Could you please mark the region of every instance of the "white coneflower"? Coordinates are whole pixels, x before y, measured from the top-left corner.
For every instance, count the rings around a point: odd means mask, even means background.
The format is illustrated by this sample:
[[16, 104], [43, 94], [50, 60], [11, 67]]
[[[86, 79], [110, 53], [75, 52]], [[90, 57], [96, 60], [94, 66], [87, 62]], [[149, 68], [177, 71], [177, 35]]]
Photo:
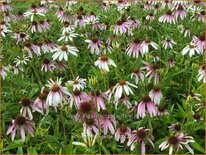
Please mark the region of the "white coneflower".
[[63, 40], [67, 42], [70, 40], [71, 41], [73, 41], [73, 38], [75, 38], [79, 35], [73, 31], [68, 32], [62, 33], [62, 35], [58, 40], [59, 42]]
[[177, 44], [174, 40], [170, 38], [166, 38], [163, 42], [163, 45], [162, 45], [164, 49], [170, 48], [173, 49], [173, 44], [176, 45]]
[[53, 60], [59, 59], [58, 60], [60, 61], [64, 59], [66, 62], [68, 59], [68, 53], [70, 53], [75, 56], [78, 56], [77, 52], [79, 52], [79, 51], [76, 47], [68, 45], [64, 45], [60, 46], [52, 50], [52, 52], [57, 52], [52, 56]]
[[200, 54], [200, 52], [196, 45], [192, 42], [184, 48], [182, 52], [182, 55], [184, 55], [188, 53], [189, 51], [189, 55], [191, 58], [194, 54], [195, 56], [195, 52], [198, 54]]
[[136, 68], [136, 69], [133, 70], [131, 74], [131, 78], [133, 78], [134, 75], [135, 77], [135, 84], [138, 84], [140, 78], [143, 83], [144, 79], [144, 75], [141, 69]]
[[29, 61], [29, 59], [25, 56], [23, 55], [22, 57], [18, 56], [15, 58], [14, 59], [15, 66], [16, 64], [17, 66], [20, 65], [24, 64], [27, 65], [27, 61]]
[[141, 49], [140, 49], [142, 54], [148, 53], [149, 51], [149, 45], [151, 45], [154, 49], [158, 49], [158, 45], [154, 42], [150, 40], [146, 39], [148, 40], [143, 41], [141, 45]]
[[77, 78], [73, 81], [67, 81], [67, 85], [72, 85], [73, 86], [73, 90], [77, 90], [75, 89], [79, 90], [83, 90], [86, 86], [86, 79], [81, 78], [80, 79], [78, 75]]
[[74, 32], [74, 26], [72, 25], [67, 21], [65, 21], [61, 30], [62, 30], [62, 34], [65, 34], [67, 31], [67, 33]]
[[121, 98], [122, 94], [125, 92], [127, 95], [132, 94], [133, 94], [133, 92], [129, 86], [131, 86], [135, 88], [137, 88], [137, 86], [128, 82], [129, 81], [121, 80], [120, 79], [119, 83], [117, 83], [114, 87], [112, 91], [113, 91], [113, 94], [115, 90], [115, 99], [117, 99]]
[[116, 67], [116, 65], [113, 60], [106, 56], [107, 55], [101, 55], [103, 56], [99, 57], [97, 61], [95, 61], [95, 66], [98, 66], [101, 70], [108, 71], [109, 73], [109, 69], [108, 65], [112, 65], [112, 66]]
[[61, 103], [66, 101], [67, 97], [67, 96], [71, 96], [71, 95], [67, 89], [66, 88], [66, 87], [61, 86], [61, 82], [62, 84], [61, 77], [59, 80], [58, 77], [56, 81], [53, 81], [51, 78], [48, 82], [48, 85], [46, 85], [50, 90], [47, 97], [46, 102], [47, 105], [52, 106], [56, 109], [56, 107], [58, 107]]

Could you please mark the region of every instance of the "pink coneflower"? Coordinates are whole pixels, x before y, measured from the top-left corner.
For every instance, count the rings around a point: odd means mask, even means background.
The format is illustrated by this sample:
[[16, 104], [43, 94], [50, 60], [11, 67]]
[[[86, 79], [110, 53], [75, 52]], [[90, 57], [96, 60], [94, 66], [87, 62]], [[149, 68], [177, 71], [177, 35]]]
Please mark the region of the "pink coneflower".
[[185, 35], [183, 36], [185, 37], [190, 36], [191, 33], [188, 27], [185, 27], [181, 26], [181, 30], [180, 33]]
[[149, 52], [149, 45], [151, 45], [154, 49], [158, 49], [158, 45], [154, 42], [148, 39], [146, 40], [145, 40], [142, 42], [140, 52], [141, 50], [142, 55]]
[[37, 22], [36, 21], [32, 21], [32, 24], [29, 29], [31, 30], [31, 33], [33, 33], [37, 31], [37, 28], [39, 32], [42, 32], [42, 28], [41, 30]]
[[113, 33], [117, 35], [120, 34], [124, 34], [128, 33], [128, 35], [129, 35], [133, 34], [131, 32], [129, 23], [125, 22], [121, 21], [123, 20], [118, 20], [114, 28], [114, 32]]
[[21, 107], [20, 114], [24, 115], [22, 116], [27, 116], [31, 119], [33, 119], [33, 116], [31, 111], [30, 108], [32, 108], [32, 102], [29, 98], [25, 97], [23, 97], [19, 103], [23, 104], [22, 105], [22, 109]]
[[193, 36], [193, 40], [191, 40], [195, 43], [201, 54], [203, 54], [205, 46], [205, 33], [202, 33], [201, 35], [197, 37], [195, 36]]
[[12, 5], [6, 2], [2, 2], [1, 10], [4, 12], [12, 10]]
[[49, 108], [50, 107], [46, 104], [46, 100], [49, 92], [43, 88], [42, 89], [37, 99], [35, 100], [32, 109], [33, 107], [33, 112], [37, 111], [38, 112], [42, 114], [42, 115], [44, 114], [44, 110], [45, 110], [47, 115]]
[[205, 20], [205, 11], [204, 10], [200, 12], [201, 13], [196, 14], [197, 20], [200, 22], [204, 22]]
[[61, 6], [58, 11], [57, 11], [55, 15], [56, 15], [58, 19], [62, 22], [68, 21], [68, 17], [65, 13], [65, 12]]
[[95, 66], [98, 66], [101, 70], [109, 72], [109, 65], [113, 65], [111, 66], [116, 67], [116, 65], [113, 60], [106, 56], [107, 55], [103, 55], [99, 57], [97, 61], [95, 61]]
[[119, 83], [116, 84], [113, 89], [113, 94], [115, 91], [115, 99], [121, 98], [122, 94], [125, 93], [127, 94], [125, 95], [133, 94], [133, 92], [129, 86], [131, 86], [135, 88], [137, 88], [137, 86], [128, 82], [129, 81], [121, 80], [120, 79]]
[[159, 87], [154, 87], [149, 93], [149, 95], [151, 99], [155, 104], [159, 104], [161, 100], [163, 97], [162, 93]]
[[158, 21], [161, 22], [165, 23], [166, 22], [170, 23], [171, 25], [172, 23], [175, 24], [176, 23], [176, 19], [174, 15], [174, 12], [173, 14], [170, 10], [165, 13], [165, 14], [160, 17]]
[[169, 59], [166, 63], [168, 67], [172, 68], [173, 67], [174, 67], [176, 63], [173, 59]]
[[68, 96], [72, 96], [71, 95], [67, 89], [66, 87], [61, 86], [62, 80], [61, 82], [61, 77], [59, 80], [58, 77], [56, 81], [54, 81], [51, 79], [48, 81], [48, 85], [46, 85], [50, 90], [46, 100], [46, 104], [50, 106], [52, 106], [56, 109], [62, 102], [66, 102]]
[[132, 133], [127, 144], [129, 147], [130, 145], [130, 149], [133, 150], [134, 150], [135, 146], [135, 143], [140, 143], [141, 145], [141, 154], [145, 154], [146, 151], [145, 144], [146, 139], [153, 147], [154, 149], [154, 145], [152, 141], [152, 136], [150, 134], [150, 130], [145, 128], [146, 127], [141, 127], [137, 130], [132, 131]]
[[183, 146], [185, 146], [188, 150], [190, 153], [194, 154], [193, 150], [192, 149], [189, 145], [188, 143], [195, 142], [193, 138], [193, 137], [185, 135], [186, 134], [180, 133], [178, 135], [174, 135], [169, 137], [166, 141], [162, 142], [159, 146], [160, 149], [161, 147], [161, 151], [167, 149], [169, 146], [169, 154], [172, 154], [173, 152], [173, 151], [177, 153], [180, 150], [178, 149], [183, 149]]
[[128, 20], [128, 23], [130, 23], [131, 27], [138, 28], [140, 27], [140, 21], [132, 17]]
[[166, 108], [164, 107], [166, 106], [161, 105], [157, 107], [157, 115], [165, 115], [169, 114]]
[[57, 60], [62, 61], [64, 59], [66, 61], [68, 61], [68, 53], [70, 53], [75, 56], [77, 57], [79, 55], [77, 54], [79, 51], [76, 47], [68, 45], [63, 45], [61, 46], [60, 46], [52, 50], [52, 52], [54, 52], [56, 53], [52, 56], [53, 60], [59, 59]]
[[42, 32], [47, 32], [45, 31], [49, 30], [50, 26], [50, 21], [48, 20], [40, 20], [38, 24], [38, 31], [40, 32], [44, 31]]
[[174, 133], [179, 133], [181, 130], [181, 125], [178, 123], [174, 123], [176, 124], [171, 124], [168, 128]]
[[93, 132], [97, 134], [99, 134], [98, 124], [98, 120], [97, 120], [94, 118], [86, 118], [83, 125], [83, 132], [89, 134], [91, 134]]
[[121, 102], [125, 105], [126, 105], [129, 110], [131, 108], [131, 104], [128, 98], [129, 97], [126, 97], [123, 93], [121, 97], [122, 98], [116, 99], [114, 100], [115, 108], [116, 110], [119, 103], [120, 102]]
[[107, 99], [107, 94], [102, 92], [98, 90], [94, 92], [94, 91], [91, 92], [89, 96], [89, 98], [93, 99], [94, 104], [97, 106], [98, 113], [100, 110], [100, 109], [105, 110], [106, 110], [106, 105], [105, 107], [104, 99], [108, 100]]
[[153, 103], [150, 97], [151, 96], [144, 96], [142, 100], [139, 104], [137, 108], [137, 118], [142, 117], [140, 118], [144, 118], [146, 113], [146, 109], [148, 113], [149, 113], [150, 117], [156, 116], [157, 112], [155, 104]]
[[152, 4], [152, 2], [148, 2], [148, 0], [144, 5], [144, 9], [148, 10], [152, 10], [154, 7]]
[[32, 16], [30, 18], [32, 22], [34, 18], [34, 16], [38, 15], [41, 16], [45, 16], [44, 13], [44, 11], [36, 6], [36, 5], [33, 4], [30, 9], [25, 12], [24, 15], [26, 17]]
[[149, 84], [151, 80], [153, 77], [154, 79], [154, 83], [155, 85], [159, 82], [160, 74], [158, 70], [160, 68], [160, 64], [159, 63], [153, 64], [151, 64], [147, 62], [143, 61], [143, 64], [147, 65], [144, 67], [142, 67], [142, 69], [146, 69], [147, 72], [146, 77], [149, 77], [148, 82]]
[[95, 54], [100, 54], [100, 46], [102, 45], [102, 41], [96, 38], [94, 38], [90, 40], [85, 40], [85, 42], [90, 43], [88, 45], [88, 49], [90, 49], [91, 54], [97, 53]]
[[195, 56], [195, 53], [200, 54], [200, 53], [199, 49], [198, 49], [196, 44], [192, 42], [190, 44], [185, 47], [182, 51], [182, 55], [186, 55], [189, 51], [189, 55], [191, 58], [194, 54]]
[[109, 3], [103, 2], [102, 7], [102, 8], [104, 11], [108, 11], [110, 8], [110, 7]]
[[157, 62], [161, 59], [160, 58], [156, 53], [152, 53], [151, 55], [153, 58], [153, 62]]
[[143, 83], [144, 79], [144, 75], [141, 69], [136, 68], [135, 70], [134, 68], [131, 74], [131, 78], [133, 78], [134, 75], [135, 79], [135, 84], [138, 84], [140, 78]]
[[76, 18], [74, 23], [75, 27], [80, 26], [80, 28], [85, 27], [84, 18], [82, 15], [78, 15], [77, 18]]
[[11, 140], [13, 141], [16, 135], [16, 130], [19, 130], [20, 128], [20, 135], [22, 140], [25, 141], [25, 128], [31, 136], [34, 137], [34, 122], [28, 118], [21, 115], [18, 116], [14, 119], [16, 120], [12, 120], [12, 124], [8, 129], [6, 133], [7, 135], [11, 133]]
[[38, 46], [28, 41], [24, 42], [24, 47], [23, 48], [27, 53], [30, 58], [33, 58], [33, 54], [31, 53], [35, 53], [37, 56], [41, 55], [40, 50], [39, 51]]
[[45, 53], [49, 52], [54, 49], [58, 47], [56, 43], [55, 43], [49, 39], [45, 39], [44, 42], [44, 44], [42, 46], [43, 52]]
[[116, 133], [115, 132], [114, 128], [116, 125], [116, 120], [114, 116], [110, 114], [107, 110], [102, 110], [100, 119], [100, 123], [103, 129], [104, 135], [107, 135], [108, 131], [108, 129], [111, 133], [112, 134]]
[[16, 19], [19, 20], [23, 19], [24, 16], [22, 12], [21, 11], [18, 11], [17, 15], [16, 13]]
[[11, 21], [15, 20], [15, 15], [14, 15], [10, 12], [7, 12], [3, 13], [3, 18], [4, 16], [3, 20], [7, 23], [9, 23]]
[[68, 69], [67, 63], [63, 61], [59, 62], [60, 61], [56, 61], [55, 64], [55, 69], [59, 71], [62, 71], [66, 69], [67, 67]]
[[126, 50], [127, 55], [137, 58], [139, 58], [137, 57], [141, 54], [142, 56], [141, 49], [141, 41], [137, 38], [135, 38], [132, 43], [129, 43]]
[[69, 85], [72, 85], [74, 91], [76, 89], [81, 90], [82, 89], [83, 90], [86, 86], [86, 79], [80, 78], [78, 75], [77, 78], [73, 81], [67, 81], [68, 86]]
[[174, 15], [177, 21], [178, 18], [179, 16], [181, 20], [185, 19], [187, 15], [187, 13], [185, 9], [184, 9], [182, 5], [179, 5], [177, 9], [174, 13]]
[[150, 20], [151, 21], [155, 19], [154, 15], [152, 14], [154, 13], [151, 13], [146, 16], [146, 20]]
[[199, 81], [203, 80], [204, 83], [206, 83], [206, 76], [205, 65], [202, 65], [198, 71], [198, 76], [197, 74], [198, 80]]
[[166, 38], [163, 42], [163, 45], [162, 45], [164, 49], [171, 48], [169, 49], [173, 49], [173, 45], [176, 45], [177, 44], [174, 40], [170, 38]]
[[97, 115], [95, 111], [96, 111], [94, 103], [91, 101], [90, 102], [87, 98], [85, 99], [79, 104], [78, 105], [78, 112], [75, 117], [75, 120], [78, 121], [78, 120], [80, 121], [84, 121], [85, 119], [96, 118], [96, 114]]
[[72, 95], [69, 99], [70, 107], [72, 108], [74, 101], [77, 106], [78, 107], [82, 100], [86, 99], [88, 96], [86, 93], [81, 91], [77, 89], [75, 89], [72, 93]]
[[48, 71], [52, 71], [55, 67], [55, 66], [52, 61], [51, 61], [48, 59], [44, 59], [42, 64], [41, 67], [41, 71], [43, 71], [47, 72]]
[[25, 33], [21, 32], [20, 32], [17, 37], [17, 41], [16, 44], [17, 44], [21, 41], [25, 42], [25, 41], [29, 39], [29, 35]]
[[9, 70], [9, 68], [4, 66], [0, 65], [0, 74], [3, 79], [4, 80], [7, 75], [7, 73]]
[[99, 17], [93, 14], [89, 16], [84, 19], [84, 24], [87, 24], [85, 25], [89, 24], [93, 25], [97, 23], [99, 23]]
[[123, 124], [122, 123], [115, 133], [115, 140], [118, 141], [120, 140], [120, 143], [124, 143], [126, 139], [126, 138], [130, 138], [131, 134], [131, 129], [125, 125]]

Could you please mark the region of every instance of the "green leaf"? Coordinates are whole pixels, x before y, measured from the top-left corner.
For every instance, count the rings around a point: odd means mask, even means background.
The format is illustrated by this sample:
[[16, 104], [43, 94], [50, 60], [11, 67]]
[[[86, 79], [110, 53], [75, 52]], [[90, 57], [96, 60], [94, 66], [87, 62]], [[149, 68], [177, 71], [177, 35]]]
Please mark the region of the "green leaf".
[[205, 153], [205, 151], [203, 147], [201, 146], [196, 142], [192, 143], [191, 142], [191, 146], [202, 153]]
[[101, 144], [100, 143], [102, 150], [103, 148], [103, 152], [106, 154], [110, 154], [108, 150]]
[[72, 154], [73, 152], [73, 146], [72, 141], [73, 143], [73, 137], [71, 137], [70, 142], [67, 148], [66, 149], [66, 154]]
[[54, 135], [55, 137], [59, 137], [59, 117], [57, 117], [55, 126]]

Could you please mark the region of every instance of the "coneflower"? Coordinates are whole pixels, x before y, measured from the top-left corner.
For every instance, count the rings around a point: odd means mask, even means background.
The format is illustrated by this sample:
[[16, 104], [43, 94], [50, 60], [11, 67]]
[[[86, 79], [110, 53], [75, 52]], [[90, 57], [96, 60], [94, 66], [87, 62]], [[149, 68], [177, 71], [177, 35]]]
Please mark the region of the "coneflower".
[[159, 22], [161, 22], [166, 23], [166, 22], [171, 24], [175, 24], [176, 23], [176, 19], [174, 13], [173, 14], [171, 10], [168, 10], [166, 13], [159, 18]]
[[127, 138], [130, 138], [131, 134], [131, 129], [125, 125], [123, 124], [122, 123], [115, 133], [115, 139], [116, 141], [120, 141], [120, 143], [124, 143]]
[[143, 53], [141, 53], [141, 41], [137, 38], [135, 38], [131, 44], [130, 42], [127, 46], [127, 47], [126, 51], [127, 55], [137, 58], [140, 56], [138, 55], [143, 55]]
[[150, 117], [156, 116], [157, 112], [157, 111], [156, 107], [154, 103], [149, 96], [144, 96], [142, 100], [139, 104], [137, 108], [137, 118], [140, 118], [138, 117], [144, 118], [146, 114], [146, 111], [149, 113]]
[[13, 141], [16, 135], [16, 131], [19, 130], [20, 130], [20, 135], [22, 140], [25, 141], [25, 128], [31, 136], [34, 137], [34, 122], [28, 118], [21, 115], [18, 115], [13, 121], [12, 119], [12, 124], [8, 129], [6, 133], [7, 135], [10, 134], [11, 134], [11, 140]]
[[22, 107], [20, 111], [20, 114], [26, 117], [27, 116], [31, 119], [33, 119], [33, 116], [30, 108], [32, 108], [32, 102], [29, 98], [25, 97], [23, 97], [20, 102], [22, 105]]
[[132, 133], [127, 144], [127, 145], [131, 147], [129, 148], [132, 150], [134, 150], [135, 146], [136, 143], [140, 143], [141, 145], [141, 154], [145, 154], [146, 150], [145, 143], [147, 140], [153, 147], [154, 149], [154, 145], [152, 141], [152, 137], [150, 133], [150, 130], [145, 128], [146, 127], [141, 127], [137, 130], [132, 131]]
[[115, 91], [115, 99], [121, 98], [123, 93], [126, 93], [126, 95], [133, 94], [133, 92], [129, 86], [131, 86], [135, 88], [137, 88], [137, 86], [128, 82], [129, 81], [124, 80], [120, 80], [119, 83], [117, 83], [114, 87], [112, 91], [113, 91], [113, 94]]
[[95, 66], [97, 66], [102, 70], [109, 72], [109, 65], [115, 67], [116, 67], [116, 65], [113, 60], [106, 56], [107, 55], [103, 55], [99, 57], [97, 61], [95, 61]]

